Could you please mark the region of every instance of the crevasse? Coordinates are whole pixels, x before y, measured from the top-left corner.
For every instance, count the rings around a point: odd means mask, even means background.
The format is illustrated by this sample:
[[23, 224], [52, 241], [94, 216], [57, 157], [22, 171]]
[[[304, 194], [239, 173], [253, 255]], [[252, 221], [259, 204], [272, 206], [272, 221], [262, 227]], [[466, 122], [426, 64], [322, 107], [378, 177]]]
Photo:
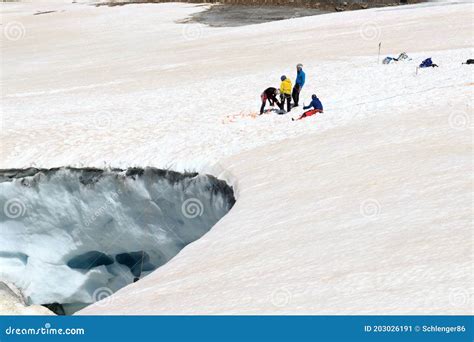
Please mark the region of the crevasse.
[[0, 213], [0, 279], [14, 284], [22, 291], [27, 303], [49, 305], [54, 303], [57, 312], [71, 313], [89, 304], [104, 298], [121, 288], [145, 276], [171, 259], [184, 247], [202, 236], [221, 218], [229, 211], [235, 202], [233, 189], [224, 182], [212, 176], [193, 173], [182, 173], [150, 168], [115, 169], [69, 168], [46, 169], [0, 170], [0, 203], [3, 208]]

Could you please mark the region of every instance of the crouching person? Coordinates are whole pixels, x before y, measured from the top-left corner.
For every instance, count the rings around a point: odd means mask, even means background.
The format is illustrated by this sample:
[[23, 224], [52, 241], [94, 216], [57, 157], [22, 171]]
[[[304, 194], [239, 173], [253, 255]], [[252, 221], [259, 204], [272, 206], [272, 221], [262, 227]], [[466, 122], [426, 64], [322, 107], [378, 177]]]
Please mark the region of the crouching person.
[[268, 87], [261, 95], [262, 104], [260, 110], [260, 114], [261, 116], [264, 112], [267, 100], [269, 101], [270, 106], [274, 106], [275, 103], [279, 107], [280, 107], [280, 103], [276, 97], [277, 96], [279, 91], [276, 88], [272, 87]]
[[[323, 113], [323, 106], [316, 94], [313, 94], [311, 103], [307, 106], [303, 106], [303, 110], [311, 109], [303, 113], [297, 120], [300, 120], [306, 117], [312, 116], [313, 115], [317, 113]], [[312, 109], [309, 108], [314, 108]]]

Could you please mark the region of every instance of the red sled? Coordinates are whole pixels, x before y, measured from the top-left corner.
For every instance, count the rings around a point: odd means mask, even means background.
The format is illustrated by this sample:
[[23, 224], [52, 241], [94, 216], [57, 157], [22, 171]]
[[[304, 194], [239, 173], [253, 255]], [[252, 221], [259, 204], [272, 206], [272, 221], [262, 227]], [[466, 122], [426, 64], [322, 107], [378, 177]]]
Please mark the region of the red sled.
[[312, 116], [313, 115], [317, 113], [323, 113], [323, 111], [319, 109], [312, 109], [314, 110], [310, 110], [305, 112], [297, 119], [295, 120], [300, 120], [306, 117]]

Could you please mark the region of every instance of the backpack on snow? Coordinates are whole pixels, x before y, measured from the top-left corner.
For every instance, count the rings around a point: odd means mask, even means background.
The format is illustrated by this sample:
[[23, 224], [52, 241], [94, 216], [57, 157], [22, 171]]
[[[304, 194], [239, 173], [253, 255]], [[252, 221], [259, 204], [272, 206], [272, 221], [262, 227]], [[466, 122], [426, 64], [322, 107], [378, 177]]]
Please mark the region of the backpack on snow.
[[391, 62], [396, 61], [394, 58], [391, 57], [387, 57], [383, 59], [382, 63], [385, 64], [390, 64]]
[[431, 59], [432, 58], [428, 58], [424, 60], [419, 66], [421, 68], [434, 67], [438, 67], [438, 65], [434, 64]]
[[411, 58], [409, 58], [409, 56], [405, 53], [407, 52], [403, 52], [398, 56], [397, 60], [398, 58], [398, 62], [399, 61], [411, 60]]
[[431, 59], [432, 58], [428, 58], [424, 60], [419, 66], [421, 68], [430, 67], [433, 63]]

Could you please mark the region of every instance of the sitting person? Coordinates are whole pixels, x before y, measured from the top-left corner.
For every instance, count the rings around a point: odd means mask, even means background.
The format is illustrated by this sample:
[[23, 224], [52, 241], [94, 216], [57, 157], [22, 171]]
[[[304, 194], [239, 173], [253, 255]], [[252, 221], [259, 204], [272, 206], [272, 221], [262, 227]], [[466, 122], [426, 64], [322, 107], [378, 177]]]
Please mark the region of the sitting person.
[[265, 106], [268, 99], [270, 106], [272, 106], [276, 103], [278, 107], [280, 107], [280, 103], [276, 97], [277, 96], [279, 92], [276, 88], [272, 87], [268, 87], [261, 95], [262, 104], [260, 110], [260, 115], [264, 114]]
[[316, 94], [313, 94], [311, 103], [307, 106], [304, 106], [303, 109], [306, 110], [312, 108], [314, 109], [312, 109], [307, 111], [302, 114], [297, 120], [300, 120], [306, 117], [312, 116], [313, 115], [317, 113], [323, 113], [323, 106]]

